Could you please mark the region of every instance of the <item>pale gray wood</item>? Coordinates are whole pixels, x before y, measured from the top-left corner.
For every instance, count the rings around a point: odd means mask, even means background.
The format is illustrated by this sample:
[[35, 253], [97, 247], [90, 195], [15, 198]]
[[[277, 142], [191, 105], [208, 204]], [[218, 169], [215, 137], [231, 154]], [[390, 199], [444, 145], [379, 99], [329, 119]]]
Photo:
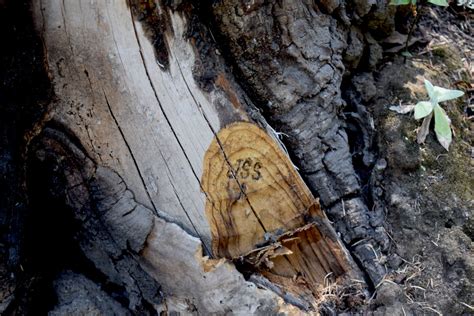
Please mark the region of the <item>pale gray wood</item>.
[[[215, 102], [224, 108], [229, 101], [218, 92], [205, 93], [196, 86], [192, 72], [195, 55], [193, 48], [183, 36], [185, 22], [179, 14], [171, 14], [174, 33], [166, 35], [172, 51], [170, 68], [164, 71], [156, 61], [153, 49], [140, 23], [135, 21], [126, 1], [67, 1], [51, 0], [35, 3], [36, 24], [44, 41], [48, 67], [54, 86], [54, 92], [57, 98], [50, 119], [60, 124], [78, 138], [86, 153], [100, 167], [94, 172], [89, 160], [77, 149], [69, 149], [88, 166], [86, 179], [69, 176], [68, 202], [77, 209], [90, 202], [104, 212], [101, 219], [112, 239], [100, 232], [84, 239], [83, 250], [102, 272], [118, 282], [117, 265], [137, 269], [128, 259], [113, 263], [107, 256], [115, 256], [130, 245], [132, 251], [140, 254], [136, 259], [147, 272], [162, 286], [168, 311], [177, 310], [185, 313], [192, 310], [191, 303], [198, 307], [198, 312], [206, 314], [227, 311], [248, 314], [282, 311], [293, 308], [281, 306], [284, 301], [271, 291], [257, 288], [253, 283], [247, 282], [232, 264], [223, 260], [214, 268], [204, 271], [203, 246], [210, 244], [209, 226], [204, 212], [205, 196], [201, 190], [199, 180], [201, 176], [204, 154], [221, 124]], [[92, 195], [80, 184], [91, 181]], [[126, 287], [133, 291], [137, 286], [133, 280]], [[244, 111], [237, 114], [241, 120], [248, 120]]]
[[[255, 314], [268, 315], [280, 312], [288, 312], [293, 315], [300, 312], [297, 308], [282, 304], [283, 300], [270, 290], [260, 289], [253, 283], [245, 281], [242, 274], [237, 271], [234, 266], [224, 259], [218, 260], [211, 260], [201, 256], [202, 251], [200, 239], [191, 237], [175, 224], [166, 222], [155, 217], [154, 225], [147, 242], [147, 248], [142, 252], [145, 270], [164, 284], [163, 289], [169, 296], [168, 300], [176, 310], [186, 313], [190, 311], [179, 307], [184, 305], [186, 309], [192, 305], [196, 306], [199, 312], [203, 314], [216, 314], [225, 311], [237, 315], [246, 315]], [[179, 270], [175, 267], [179, 266]]]
[[55, 82], [55, 94], [61, 98], [53, 118], [69, 128], [84, 144], [89, 154], [98, 162], [119, 172], [139, 200], [167, 219], [178, 223], [189, 232], [203, 240], [207, 246], [211, 243], [208, 223], [203, 213], [205, 196], [200, 189], [199, 181], [202, 171], [202, 158], [213, 137], [213, 131], [221, 128], [213, 102], [218, 99], [220, 103], [227, 101], [215, 93], [205, 94], [197, 88], [192, 76], [194, 57], [193, 47], [183, 37], [185, 20], [177, 14], [171, 14], [174, 34], [167, 34], [172, 53], [170, 70], [163, 70], [155, 60], [153, 49], [139, 22], [135, 21], [125, 1], [44, 1], [40, 4], [43, 10], [38, 23], [44, 38], [50, 70]]

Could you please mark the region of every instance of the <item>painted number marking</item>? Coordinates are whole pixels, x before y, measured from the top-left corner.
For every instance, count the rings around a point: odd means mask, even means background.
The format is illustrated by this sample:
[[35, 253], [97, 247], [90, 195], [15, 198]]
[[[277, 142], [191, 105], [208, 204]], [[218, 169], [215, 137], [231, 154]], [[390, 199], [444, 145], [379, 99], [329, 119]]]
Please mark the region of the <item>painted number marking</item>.
[[[243, 159], [239, 159], [231, 165], [234, 171], [236, 177], [242, 179], [246, 179], [250, 178], [256, 181], [261, 179], [262, 175], [260, 171], [261, 167], [262, 167], [261, 162], [256, 159], [249, 158]], [[229, 178], [233, 177], [232, 171], [230, 169], [227, 174]]]

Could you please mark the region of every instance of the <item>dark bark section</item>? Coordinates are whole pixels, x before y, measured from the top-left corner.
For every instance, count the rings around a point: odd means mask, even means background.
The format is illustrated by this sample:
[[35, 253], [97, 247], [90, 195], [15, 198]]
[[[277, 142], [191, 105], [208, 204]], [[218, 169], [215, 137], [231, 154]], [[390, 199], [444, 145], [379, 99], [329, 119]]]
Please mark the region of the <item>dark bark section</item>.
[[58, 295], [58, 305], [47, 314], [52, 315], [88, 315], [95, 314], [132, 315], [129, 311], [122, 306], [108, 294], [101, 289], [96, 283], [88, 279], [82, 275], [68, 271], [60, 275], [61, 276], [54, 283], [55, 290]]
[[[121, 178], [110, 169], [99, 167], [86, 155], [79, 145], [74, 144], [74, 139], [56, 128], [48, 127], [32, 142], [28, 163], [28, 187], [32, 202], [33, 211], [42, 213], [35, 216], [37, 219], [51, 216], [68, 220], [62, 223], [66, 228], [51, 227], [42, 221], [43, 229], [50, 229], [49, 238], [30, 239], [30, 247], [39, 248], [34, 266], [42, 266], [47, 271], [51, 271], [45, 266], [55, 257], [59, 262], [68, 250], [62, 248], [62, 244], [54, 239], [63, 238], [64, 230], [69, 231], [75, 254], [79, 253], [85, 262], [81, 265], [71, 266], [66, 263], [62, 266], [58, 266], [55, 273], [71, 268], [79, 273], [92, 276], [93, 281], [108, 289], [108, 296], [114, 296], [122, 305], [122, 309], [126, 309], [134, 313], [154, 314], [151, 304], [160, 304], [159, 285], [138, 265], [137, 258], [153, 225], [152, 211], [137, 203]], [[59, 299], [58, 310], [66, 308], [68, 299], [63, 297], [65, 274], [59, 276], [55, 289]], [[91, 281], [81, 280], [73, 290], [84, 296], [91, 295], [95, 290], [88, 285]], [[106, 307], [105, 302], [103, 306], [94, 306], [98, 308]], [[53, 210], [52, 214], [48, 214], [48, 209]], [[58, 226], [62, 224], [53, 220]], [[103, 313], [110, 312], [104, 308]], [[54, 247], [48, 247], [51, 242]]]
[[351, 162], [345, 133], [337, 116], [343, 105], [339, 90], [343, 69], [341, 54], [344, 46], [344, 40], [337, 28], [336, 21], [328, 16], [316, 13], [310, 3], [301, 3], [288, 1], [274, 4], [256, 4], [250, 8], [239, 2], [230, 2], [226, 1], [214, 7], [216, 19], [221, 31], [228, 41], [230, 50], [242, 74], [247, 81], [246, 85], [258, 99], [268, 117], [280, 130], [289, 136], [286, 140], [300, 166], [300, 170], [310, 184], [319, 194], [323, 203], [329, 205], [342, 196], [356, 192], [359, 188]]
[[169, 69], [169, 48], [165, 39], [165, 32], [173, 32], [169, 18], [168, 11], [160, 9], [154, 1], [144, 0], [127, 0], [127, 3], [130, 7], [135, 18], [142, 23], [147, 34], [155, 50], [155, 55], [157, 62], [163, 69]]
[[0, 195], [0, 314], [7, 313], [15, 298], [28, 301], [31, 297], [19, 298], [18, 291], [21, 291], [22, 283], [26, 289], [31, 281], [22, 271], [21, 265], [24, 242], [24, 221], [29, 212], [28, 201], [24, 185], [24, 163], [23, 156], [27, 141], [24, 136], [42, 116], [51, 97], [51, 88], [43, 63], [42, 43], [33, 30], [28, 1], [0, 1], [0, 37], [2, 41], [0, 53]]
[[[373, 10], [372, 4], [364, 6], [360, 3], [353, 3], [354, 11], [346, 10], [344, 5], [336, 1], [323, 3], [320, 8], [312, 1], [247, 2], [233, 1], [222, 1], [211, 4], [214, 21], [218, 31], [219, 42], [223, 47], [229, 62], [234, 65], [242, 85], [263, 111], [265, 116], [277, 130], [288, 135], [284, 140], [309, 186], [320, 198], [336, 228], [368, 274], [373, 283], [377, 284], [386, 272], [374, 253], [373, 248], [387, 249], [388, 240], [381, 226], [373, 225], [372, 216], [363, 197], [360, 180], [354, 168], [345, 123], [341, 115], [345, 103], [341, 96], [341, 85], [345, 70], [344, 61], [349, 61], [350, 67], [355, 68], [365, 60], [375, 66], [377, 59], [373, 44], [364, 58], [363, 36], [359, 27], [350, 27], [350, 20], [364, 27], [363, 16], [370, 12], [371, 18], [377, 13], [382, 16], [380, 7], [387, 8], [383, 3]], [[357, 122], [357, 132], [363, 132], [366, 121]], [[362, 143], [370, 147], [370, 135], [366, 132]], [[366, 156], [367, 166], [373, 164], [373, 157]], [[376, 24], [371, 28], [381, 32]]]

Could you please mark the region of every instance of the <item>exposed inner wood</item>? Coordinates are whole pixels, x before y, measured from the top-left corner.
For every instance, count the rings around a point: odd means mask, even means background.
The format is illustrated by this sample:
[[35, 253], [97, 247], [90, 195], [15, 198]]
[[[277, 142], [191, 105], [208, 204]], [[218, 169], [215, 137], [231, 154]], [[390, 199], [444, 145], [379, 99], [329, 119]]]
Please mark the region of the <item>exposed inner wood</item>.
[[[212, 248], [214, 255], [231, 259], [240, 259], [252, 264], [271, 278], [273, 274], [296, 281], [297, 277], [303, 278], [310, 289], [316, 291], [318, 285], [323, 284], [325, 277], [330, 274], [336, 277], [349, 270], [349, 266], [342, 253], [335, 250], [341, 247], [332, 234], [321, 233], [320, 226], [324, 232], [331, 231], [317, 199], [315, 199], [297, 172], [289, 159], [270, 136], [254, 124], [243, 122], [239, 122], [230, 125], [220, 131], [209, 147], [204, 158], [202, 188], [208, 197], [206, 204], [206, 215], [210, 223], [212, 238]], [[311, 221], [312, 217], [320, 220]]]

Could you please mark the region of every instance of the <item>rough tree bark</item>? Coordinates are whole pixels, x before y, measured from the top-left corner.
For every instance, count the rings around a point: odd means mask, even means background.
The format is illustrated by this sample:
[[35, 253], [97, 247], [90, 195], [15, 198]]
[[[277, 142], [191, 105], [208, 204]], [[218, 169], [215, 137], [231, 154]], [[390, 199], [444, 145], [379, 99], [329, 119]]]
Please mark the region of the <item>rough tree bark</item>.
[[[54, 288], [58, 300], [52, 314], [66, 314], [79, 310], [84, 312], [147, 313], [165, 310], [169, 312], [265, 314], [279, 312], [295, 313], [313, 311], [318, 307], [318, 293], [327, 281], [344, 283], [353, 278], [375, 286], [386, 274], [375, 252], [387, 250], [388, 240], [378, 221], [380, 210], [371, 213], [363, 196], [341, 114], [344, 103], [340, 89], [344, 74], [358, 66], [364, 51], [363, 27], [383, 33], [387, 24], [366, 25], [364, 16], [383, 21], [387, 14], [384, 1], [365, 7], [355, 2], [326, 1], [319, 4], [309, 1], [224, 1], [197, 3], [182, 1], [73, 1], [45, 0], [33, 2], [32, 17], [43, 44], [45, 64], [55, 94], [43, 115], [26, 134], [26, 184], [32, 209], [67, 218], [72, 242], [93, 273], [89, 275], [67, 270], [55, 276]], [[370, 134], [361, 145], [367, 168], [375, 163], [368, 152]]]
[[344, 71], [343, 57], [346, 33], [336, 19], [319, 11], [328, 8], [321, 4], [321, 10], [314, 1], [293, 1], [271, 2], [257, 1], [248, 4], [237, 1], [225, 1], [213, 6], [217, 24], [232, 57], [253, 94], [260, 102], [272, 125], [288, 135], [287, 144], [298, 162], [301, 172], [311, 189], [319, 195], [323, 204], [345, 242], [354, 247], [353, 252], [376, 285], [386, 272], [374, 256], [369, 255], [374, 244], [380, 244], [385, 250], [388, 245], [388, 239], [383, 230], [377, 230], [369, 224], [370, 213], [360, 194], [361, 187], [353, 167], [347, 134], [339, 117], [343, 104], [340, 88]]

